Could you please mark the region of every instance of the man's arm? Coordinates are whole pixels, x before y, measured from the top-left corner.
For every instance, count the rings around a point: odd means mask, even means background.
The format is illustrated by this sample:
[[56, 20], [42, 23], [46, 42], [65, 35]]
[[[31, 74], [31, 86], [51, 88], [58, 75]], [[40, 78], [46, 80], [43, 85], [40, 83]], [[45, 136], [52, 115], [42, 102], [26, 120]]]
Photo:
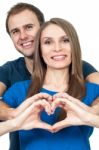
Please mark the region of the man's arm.
[[5, 84], [2, 82], [0, 82], [0, 96], [1, 98], [4, 92], [5, 92], [7, 88]]
[[99, 84], [99, 73], [97, 69], [96, 71], [96, 68], [89, 63], [85, 61], [82, 61], [82, 65], [83, 69], [82, 67], [83, 71], [83, 75], [85, 80], [91, 82], [98, 84]]
[[5, 92], [7, 87], [6, 87], [4, 83], [0, 82], [0, 120], [7, 120], [12, 118], [13, 117], [12, 114], [13, 109], [8, 106], [10, 105], [8, 105], [2, 101], [2, 96], [4, 92]]
[[90, 74], [86, 77], [86, 81], [92, 82], [98, 84], [99, 84], [99, 72], [95, 72]]
[[91, 107], [93, 108], [93, 112], [97, 115], [99, 116], [99, 96], [98, 98], [93, 101], [95, 102], [93, 102]]

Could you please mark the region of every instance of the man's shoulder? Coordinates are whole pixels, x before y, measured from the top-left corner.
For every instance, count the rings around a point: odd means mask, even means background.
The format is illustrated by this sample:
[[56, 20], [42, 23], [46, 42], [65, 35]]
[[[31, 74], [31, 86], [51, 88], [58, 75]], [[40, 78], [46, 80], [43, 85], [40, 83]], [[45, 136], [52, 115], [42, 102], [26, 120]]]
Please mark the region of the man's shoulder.
[[93, 66], [89, 63], [83, 60], [82, 61], [82, 66], [83, 68], [82, 67], [83, 71], [84, 78], [85, 78], [92, 73], [97, 72], [97, 71], [94, 66]]
[[8, 67], [14, 65], [12, 66], [17, 65], [18, 65], [22, 63], [24, 63], [24, 57], [20, 57], [16, 59], [11, 61], [7, 61], [6, 63], [1, 66], [0, 67]]
[[6, 63], [1, 66], [0, 67], [0, 72], [3, 74], [10, 74], [12, 76], [13, 73], [19, 74], [21, 71], [26, 70], [26, 65], [25, 64], [24, 57], [20, 57], [16, 59], [11, 61], [7, 61]]
[[21, 57], [15, 60], [9, 61], [3, 65], [1, 66], [0, 67], [0, 73], [1, 71], [0, 76], [0, 81], [4, 83], [7, 87], [7, 88], [14, 84], [15, 83], [20, 81], [24, 81], [30, 79], [31, 74], [29, 72], [26, 66], [25, 62], [24, 57]]

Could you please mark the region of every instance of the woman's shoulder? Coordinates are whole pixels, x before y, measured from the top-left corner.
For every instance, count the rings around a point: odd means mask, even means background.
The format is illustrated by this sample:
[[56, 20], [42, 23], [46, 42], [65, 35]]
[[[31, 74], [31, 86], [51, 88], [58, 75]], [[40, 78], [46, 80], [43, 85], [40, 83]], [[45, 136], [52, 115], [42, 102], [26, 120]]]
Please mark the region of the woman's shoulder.
[[99, 91], [99, 84], [94, 83], [90, 82], [86, 82], [85, 84], [87, 89], [89, 90], [90, 89], [95, 90], [93, 89], [98, 89]]
[[28, 89], [30, 84], [30, 80], [24, 80], [26, 81], [21, 81], [17, 82], [10, 87], [5, 93], [6, 95], [9, 94], [7, 95], [12, 94], [17, 95], [21, 93], [26, 93]]
[[86, 95], [84, 99], [83, 100], [86, 104], [91, 105], [92, 102], [98, 97], [99, 97], [99, 85], [94, 83], [88, 82], [87, 81], [85, 85], [86, 87]]
[[12, 85], [11, 88], [23, 88], [24, 87], [25, 88], [29, 86], [30, 84], [30, 80], [26, 80], [24, 81], [20, 81]]

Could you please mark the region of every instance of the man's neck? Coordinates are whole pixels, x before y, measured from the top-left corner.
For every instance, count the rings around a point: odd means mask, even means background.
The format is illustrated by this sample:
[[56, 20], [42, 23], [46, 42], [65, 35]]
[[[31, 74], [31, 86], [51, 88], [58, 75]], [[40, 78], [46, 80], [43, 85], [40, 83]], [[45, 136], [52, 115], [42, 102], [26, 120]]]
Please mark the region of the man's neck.
[[32, 59], [30, 58], [25, 57], [26, 68], [27, 68], [30, 73], [31, 74], [32, 74], [33, 68], [33, 57]]

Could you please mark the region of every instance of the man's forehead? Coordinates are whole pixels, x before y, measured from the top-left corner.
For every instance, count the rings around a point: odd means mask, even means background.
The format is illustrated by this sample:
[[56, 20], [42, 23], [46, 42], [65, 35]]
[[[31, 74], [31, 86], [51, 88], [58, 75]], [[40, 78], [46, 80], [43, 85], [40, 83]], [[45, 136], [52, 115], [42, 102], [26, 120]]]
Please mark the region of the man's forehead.
[[35, 25], [39, 25], [39, 22], [37, 16], [30, 11], [24, 11], [22, 12], [21, 12], [15, 15], [10, 16], [8, 24], [9, 24], [9, 28], [14, 29], [12, 28], [17, 28], [24, 27], [26, 25], [30, 25], [28, 24]]

